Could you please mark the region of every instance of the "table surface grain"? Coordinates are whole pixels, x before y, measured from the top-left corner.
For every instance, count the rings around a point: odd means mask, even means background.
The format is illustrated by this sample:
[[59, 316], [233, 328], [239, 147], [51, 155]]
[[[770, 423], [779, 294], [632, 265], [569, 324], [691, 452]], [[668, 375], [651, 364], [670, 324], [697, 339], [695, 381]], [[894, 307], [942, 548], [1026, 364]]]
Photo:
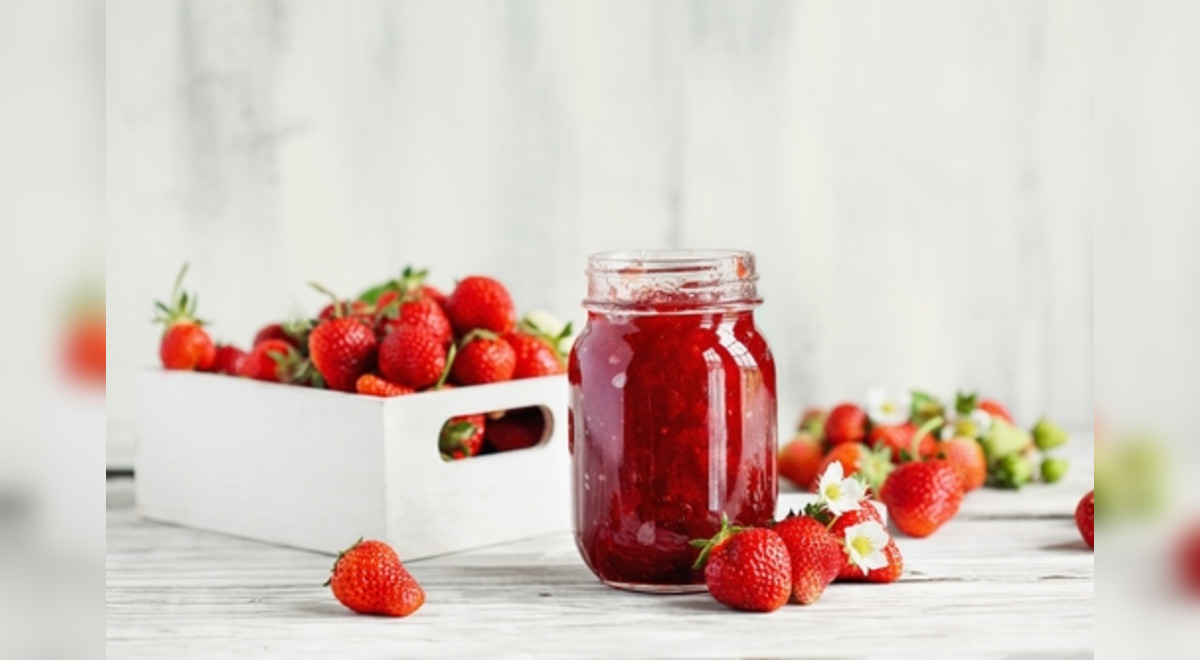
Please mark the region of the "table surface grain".
[[140, 520], [135, 513], [131, 478], [109, 479], [107, 500], [106, 649], [108, 658], [329, 657], [649, 657], [880, 656], [1006, 657], [1016, 655], [1092, 657], [1094, 646], [1094, 554], [1081, 542], [1072, 517], [1077, 500], [1093, 485], [1092, 437], [1078, 435], [1065, 451], [1074, 464], [1065, 482], [1051, 486], [1035, 485], [1018, 492], [982, 490], [968, 496], [958, 517], [928, 540], [898, 538], [906, 563], [903, 580], [891, 585], [833, 585], [813, 607], [789, 606], [767, 615], [733, 612], [702, 595], [652, 596], [613, 591], [597, 582], [580, 561], [570, 535], [565, 533], [407, 563], [428, 594], [426, 605], [409, 619], [354, 616], [337, 603], [323, 584], [333, 560], [327, 556]]

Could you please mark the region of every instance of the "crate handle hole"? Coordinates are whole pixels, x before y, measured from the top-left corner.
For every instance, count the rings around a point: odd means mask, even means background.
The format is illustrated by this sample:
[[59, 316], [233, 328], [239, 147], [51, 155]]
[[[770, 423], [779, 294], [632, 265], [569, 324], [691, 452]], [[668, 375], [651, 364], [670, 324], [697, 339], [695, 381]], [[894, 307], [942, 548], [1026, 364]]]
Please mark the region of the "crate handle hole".
[[459, 415], [448, 419], [443, 425], [438, 437], [438, 449], [443, 461], [452, 462], [469, 458], [481, 458], [491, 455], [534, 448], [546, 444], [554, 432], [554, 416], [546, 406], [532, 406], [505, 410]]

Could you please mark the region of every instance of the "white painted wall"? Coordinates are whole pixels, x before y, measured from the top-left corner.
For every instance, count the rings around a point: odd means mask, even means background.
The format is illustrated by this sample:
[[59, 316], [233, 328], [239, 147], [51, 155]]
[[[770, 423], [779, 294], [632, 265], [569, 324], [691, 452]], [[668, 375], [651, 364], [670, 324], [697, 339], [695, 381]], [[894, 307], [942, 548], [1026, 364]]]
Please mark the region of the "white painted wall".
[[109, 0], [107, 79], [109, 421], [130, 418], [132, 370], [155, 362], [157, 330], [148, 323], [153, 298], [164, 296], [181, 261], [192, 262], [191, 282], [217, 337], [245, 344], [263, 321], [321, 304], [308, 280], [350, 293], [411, 263], [432, 266], [439, 284], [478, 271], [507, 281], [520, 305], [579, 317], [585, 254], [605, 249], [639, 247], [742, 247], [758, 252], [766, 301], [759, 318], [780, 362], [781, 410], [790, 418], [805, 404], [858, 396], [870, 383], [979, 388], [1008, 402], [1024, 420], [1046, 411], [1068, 425], [1089, 425], [1092, 417], [1092, 75], [1090, 11], [1084, 2], [918, 0], [907, 2], [317, 2]]

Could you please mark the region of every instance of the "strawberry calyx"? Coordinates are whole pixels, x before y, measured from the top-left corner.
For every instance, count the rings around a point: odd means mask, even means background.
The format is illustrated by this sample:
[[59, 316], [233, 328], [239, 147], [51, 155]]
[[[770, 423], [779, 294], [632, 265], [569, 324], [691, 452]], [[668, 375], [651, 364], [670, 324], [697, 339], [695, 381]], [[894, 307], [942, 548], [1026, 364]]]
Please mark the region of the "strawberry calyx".
[[467, 420], [449, 422], [443, 429], [439, 439], [439, 447], [443, 460], [449, 461], [470, 455], [470, 447], [466, 443], [480, 431], [474, 422]]
[[731, 537], [745, 530], [747, 528], [731, 525], [727, 515], [722, 513], [721, 528], [711, 539], [697, 539], [690, 541], [689, 545], [700, 549], [700, 553], [692, 567], [694, 571], [703, 568], [712, 552]]
[[272, 350], [268, 350], [267, 354], [275, 363], [282, 382], [307, 386], [323, 390], [326, 386], [324, 379], [310, 359], [294, 349], [286, 352]]
[[310, 282], [309, 285], [315, 290], [331, 298], [333, 305], [332, 318], [337, 319], [344, 318], [349, 316], [352, 308], [351, 301], [342, 298], [327, 288], [316, 282]]
[[962, 392], [956, 393], [954, 408], [957, 413], [964, 416], [969, 415], [978, 407], [979, 396], [977, 392], [966, 393]]
[[336, 571], [337, 566], [345, 555], [349, 553], [355, 549], [363, 542], [364, 538], [360, 536], [358, 540], [354, 542], [351, 546], [339, 552], [331, 569], [331, 576], [324, 582], [322, 586], [328, 587], [331, 583], [333, 575]]
[[153, 323], [162, 323], [168, 329], [176, 324], [189, 323], [199, 326], [204, 326], [207, 322], [197, 318], [195, 313], [198, 301], [198, 295], [190, 295], [181, 287], [190, 264], [184, 263], [179, 272], [173, 286], [168, 304], [157, 300], [154, 305], [156, 311]]

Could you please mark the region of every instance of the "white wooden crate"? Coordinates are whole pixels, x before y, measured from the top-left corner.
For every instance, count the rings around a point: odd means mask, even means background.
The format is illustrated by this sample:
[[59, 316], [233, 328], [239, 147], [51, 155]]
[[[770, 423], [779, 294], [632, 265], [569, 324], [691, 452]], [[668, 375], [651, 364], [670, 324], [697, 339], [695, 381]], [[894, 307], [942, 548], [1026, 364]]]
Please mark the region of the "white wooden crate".
[[[565, 376], [544, 377], [384, 399], [207, 374], [153, 370], [140, 374], [135, 482], [140, 516], [329, 554], [344, 549], [360, 537], [386, 539], [405, 560], [436, 555], [570, 529], [570, 475], [566, 436], [567, 386]], [[547, 440], [537, 447], [446, 463], [440, 459], [437, 443], [438, 432], [450, 416], [539, 405], [550, 411]]]

